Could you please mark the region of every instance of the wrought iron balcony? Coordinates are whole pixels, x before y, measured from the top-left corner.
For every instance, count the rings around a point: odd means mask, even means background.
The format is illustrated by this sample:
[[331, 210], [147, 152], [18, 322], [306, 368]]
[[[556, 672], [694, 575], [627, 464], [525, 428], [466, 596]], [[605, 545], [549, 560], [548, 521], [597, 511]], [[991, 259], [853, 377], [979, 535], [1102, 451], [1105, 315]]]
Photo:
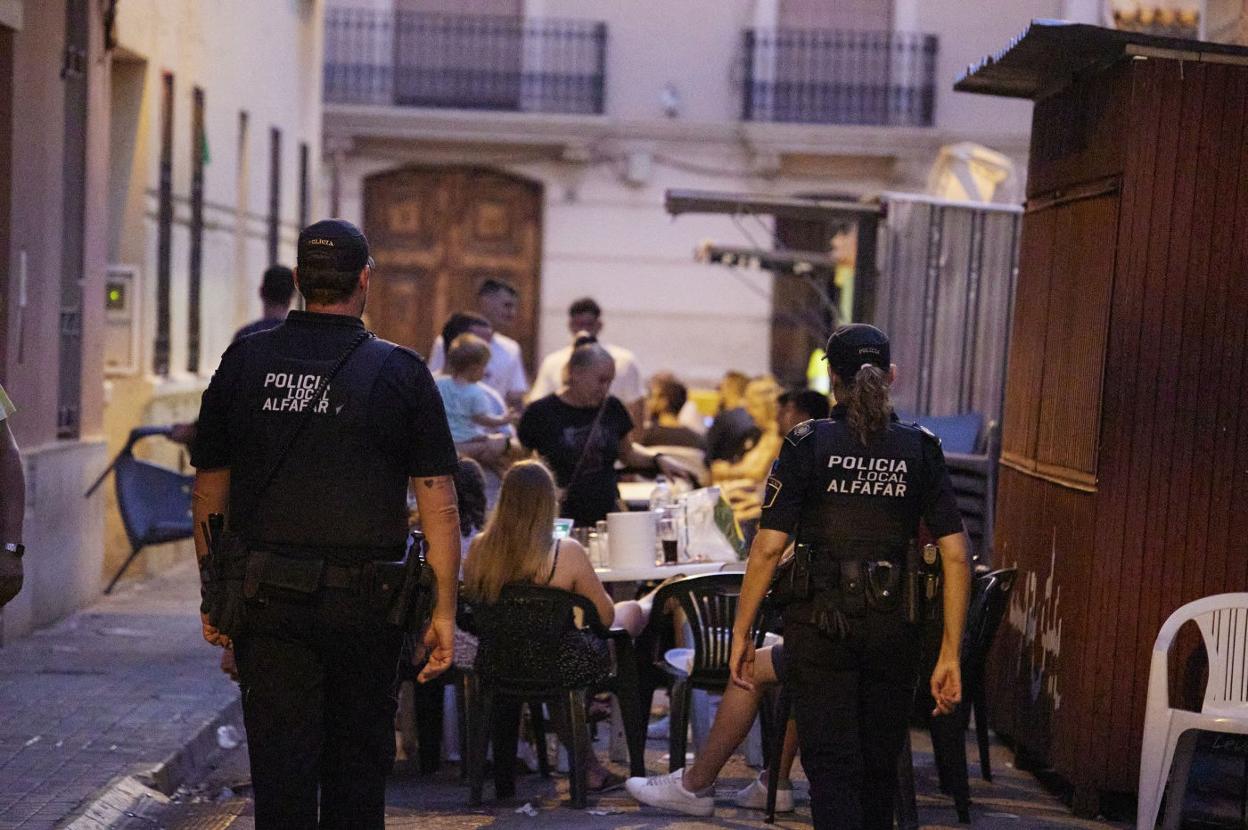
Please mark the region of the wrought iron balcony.
[[745, 77], [743, 96], [743, 120], [758, 122], [793, 122], [823, 124], [900, 126], [932, 126], [934, 116], [935, 74], [938, 41], [935, 35], [888, 32], [778, 29], [744, 31]]
[[606, 24], [592, 21], [393, 12], [330, 7], [326, 15], [325, 102], [555, 113], [602, 114], [604, 102]]

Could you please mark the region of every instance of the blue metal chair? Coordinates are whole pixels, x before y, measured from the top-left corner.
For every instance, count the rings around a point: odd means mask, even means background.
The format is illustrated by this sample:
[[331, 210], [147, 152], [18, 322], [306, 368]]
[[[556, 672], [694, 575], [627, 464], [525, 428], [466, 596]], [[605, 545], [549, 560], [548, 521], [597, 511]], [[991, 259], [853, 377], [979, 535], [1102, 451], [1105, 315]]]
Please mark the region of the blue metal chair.
[[194, 477], [154, 463], [134, 458], [133, 448], [140, 440], [154, 436], [168, 437], [173, 429], [168, 426], [146, 426], [132, 430], [125, 446], [84, 495], [89, 497], [98, 489], [110, 472], [114, 473], [118, 507], [131, 548], [130, 554], [105, 588], [104, 594], [109, 594], [144, 547], [193, 537], [194, 527], [191, 508], [191, 493]]
[[941, 416], [913, 416], [899, 411], [898, 416], [902, 421], [913, 421], [926, 428], [939, 437], [945, 454], [975, 454], [983, 452], [982, 441], [984, 426], [984, 414], [977, 412], [969, 412], [957, 415]]

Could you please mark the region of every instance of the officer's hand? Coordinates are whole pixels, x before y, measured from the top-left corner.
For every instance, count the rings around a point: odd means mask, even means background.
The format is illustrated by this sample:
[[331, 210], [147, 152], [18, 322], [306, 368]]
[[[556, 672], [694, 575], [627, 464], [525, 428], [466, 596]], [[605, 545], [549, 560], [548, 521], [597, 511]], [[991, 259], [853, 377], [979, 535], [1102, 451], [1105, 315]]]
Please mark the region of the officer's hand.
[[957, 660], [942, 660], [938, 661], [931, 678], [930, 688], [935, 705], [932, 716], [951, 714], [961, 700], [961, 686], [960, 667]]
[[203, 636], [206, 641], [212, 645], [227, 648], [233, 647], [229, 637], [219, 632], [209, 621], [207, 614], [201, 612], [201, 620]]
[[454, 641], [454, 619], [439, 619], [435, 617], [429, 625], [424, 635], [422, 646], [417, 653], [417, 658], [428, 655], [427, 661], [418, 676], [419, 682], [424, 683], [436, 677], [448, 669], [452, 664]]
[[236, 682], [239, 682], [240, 678], [233, 649], [232, 647], [223, 649], [220, 662], [220, 670]]
[[731, 647], [729, 664], [732, 680], [735, 685], [747, 691], [754, 691], [754, 672], [755, 650], [753, 642], [747, 637], [742, 637], [734, 634]]

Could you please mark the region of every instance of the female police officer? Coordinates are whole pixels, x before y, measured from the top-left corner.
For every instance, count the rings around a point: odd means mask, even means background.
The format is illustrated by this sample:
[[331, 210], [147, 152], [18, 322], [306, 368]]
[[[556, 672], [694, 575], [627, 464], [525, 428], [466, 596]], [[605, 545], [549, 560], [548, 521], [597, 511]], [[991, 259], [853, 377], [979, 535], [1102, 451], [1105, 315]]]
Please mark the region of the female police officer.
[[938, 439], [920, 427], [898, 423], [887, 394], [895, 375], [886, 335], [870, 325], [839, 326], [826, 346], [836, 405], [829, 419], [798, 424], [787, 436], [768, 482], [760, 528], [752, 547], [735, 625], [730, 663], [734, 683], [751, 689], [753, 649], [747, 632], [792, 533], [798, 544], [793, 601], [785, 608], [786, 683], [793, 700], [804, 768], [810, 781], [814, 828], [892, 828], [897, 756], [903, 744], [917, 671], [919, 637], [900, 599], [906, 555], [922, 520], [938, 543], [944, 574], [944, 630], [940, 654], [930, 683], [938, 714], [950, 713], [961, 697], [958, 655], [970, 583], [964, 533]]

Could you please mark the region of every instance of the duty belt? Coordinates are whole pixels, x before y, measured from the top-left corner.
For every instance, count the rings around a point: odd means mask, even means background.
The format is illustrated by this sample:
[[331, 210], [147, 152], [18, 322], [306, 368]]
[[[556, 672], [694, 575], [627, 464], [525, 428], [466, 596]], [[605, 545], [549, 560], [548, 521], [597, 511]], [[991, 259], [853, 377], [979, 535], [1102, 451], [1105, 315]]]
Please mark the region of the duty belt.
[[[355, 590], [371, 588], [379, 576], [379, 565], [390, 565], [392, 569], [402, 558], [402, 548], [320, 548], [263, 546], [252, 550], [248, 558], [244, 595], [248, 598], [257, 597], [261, 585], [288, 593], [310, 595], [323, 588]], [[366, 560], [352, 565], [337, 564], [344, 559], [358, 558]]]
[[827, 635], [839, 639], [848, 635], [850, 619], [865, 617], [868, 608], [887, 613], [901, 608], [908, 546], [870, 541], [853, 541], [835, 545], [815, 547], [798, 543], [787, 577], [787, 602], [808, 602], [809, 606], [799, 612], [805, 621], [816, 626]]

